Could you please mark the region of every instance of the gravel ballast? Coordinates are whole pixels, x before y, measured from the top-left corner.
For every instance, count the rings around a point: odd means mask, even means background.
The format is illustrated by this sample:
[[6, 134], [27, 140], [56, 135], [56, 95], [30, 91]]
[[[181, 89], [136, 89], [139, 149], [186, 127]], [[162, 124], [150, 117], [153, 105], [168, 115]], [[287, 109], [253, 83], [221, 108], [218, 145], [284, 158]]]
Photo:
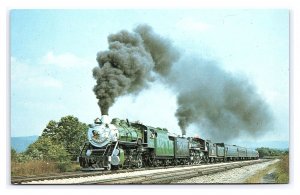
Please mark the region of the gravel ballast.
[[202, 184], [209, 183], [215, 183], [219, 184], [234, 183], [238, 184], [239, 183], [245, 183], [246, 179], [253, 175], [259, 171], [265, 169], [266, 167], [279, 161], [277, 158], [276, 160], [274, 160], [258, 164], [251, 165], [222, 172], [216, 173], [214, 174], [201, 176], [183, 180], [174, 183], [189, 184], [197, 184], [204, 183]]

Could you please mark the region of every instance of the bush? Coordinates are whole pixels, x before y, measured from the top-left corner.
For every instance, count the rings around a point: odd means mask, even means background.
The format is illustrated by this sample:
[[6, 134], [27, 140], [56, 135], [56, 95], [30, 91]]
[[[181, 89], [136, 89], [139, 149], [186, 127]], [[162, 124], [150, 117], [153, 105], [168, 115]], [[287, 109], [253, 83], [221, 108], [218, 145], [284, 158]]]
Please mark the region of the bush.
[[71, 171], [71, 163], [69, 162], [58, 162], [57, 164], [57, 168], [61, 171], [59, 172], [64, 172]]
[[51, 139], [47, 137], [40, 137], [37, 141], [30, 145], [25, 153], [27, 155], [31, 158], [37, 160], [51, 161], [64, 162], [70, 162], [70, 156], [69, 154], [63, 146], [63, 145], [53, 143]]

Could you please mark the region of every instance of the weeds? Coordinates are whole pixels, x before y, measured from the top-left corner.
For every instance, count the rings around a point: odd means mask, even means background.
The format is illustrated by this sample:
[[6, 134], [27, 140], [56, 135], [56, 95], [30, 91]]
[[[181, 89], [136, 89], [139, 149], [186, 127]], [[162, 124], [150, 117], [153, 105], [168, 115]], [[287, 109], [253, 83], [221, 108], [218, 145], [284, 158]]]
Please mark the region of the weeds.
[[55, 163], [48, 162], [36, 160], [32, 160], [32, 161], [18, 163], [16, 162], [12, 162], [11, 167], [11, 175], [14, 176], [18, 176], [37, 175], [42, 174], [59, 172], [59, 170], [56, 165]]
[[282, 159], [277, 165], [276, 178], [276, 182], [279, 183], [289, 183], [289, 157], [288, 155], [284, 155]]
[[259, 171], [253, 175], [248, 178], [245, 182], [246, 183], [256, 184], [257, 183], [261, 183], [262, 178], [266, 175], [272, 170], [276, 169], [276, 165], [277, 163], [269, 165], [266, 168], [260, 171]]
[[274, 164], [268, 166], [264, 169], [258, 172], [252, 176], [248, 178], [245, 182], [246, 183], [261, 183], [263, 177], [270, 173], [271, 172], [273, 172], [275, 176], [275, 183], [280, 184], [285, 184], [289, 183], [289, 158], [288, 154], [287, 154], [283, 156], [280, 161]]
[[80, 169], [78, 163], [72, 163], [52, 162], [48, 162], [40, 160], [30, 160], [32, 161], [22, 162], [12, 162], [11, 165], [11, 176], [21, 176], [40, 175], [54, 173], [59, 173], [69, 171], [75, 171]]

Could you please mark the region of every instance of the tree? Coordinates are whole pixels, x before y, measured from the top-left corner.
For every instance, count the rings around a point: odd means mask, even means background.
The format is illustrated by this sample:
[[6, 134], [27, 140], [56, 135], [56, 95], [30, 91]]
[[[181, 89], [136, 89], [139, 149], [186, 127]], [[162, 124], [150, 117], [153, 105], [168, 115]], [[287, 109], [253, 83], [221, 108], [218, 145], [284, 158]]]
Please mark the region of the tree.
[[55, 128], [57, 127], [57, 122], [53, 120], [49, 121], [49, 122], [46, 127], [43, 131], [42, 136], [52, 137], [53, 136], [55, 132]]
[[25, 153], [25, 154], [29, 156], [33, 159], [37, 160], [56, 161], [62, 162], [66, 161], [66, 162], [70, 161], [70, 156], [62, 144], [57, 144], [53, 143], [51, 139], [48, 137], [39, 137], [39, 139], [35, 142], [30, 145], [29, 146]]
[[46, 127], [43, 132], [41, 137], [45, 137], [49, 138], [52, 142], [59, 145], [60, 144], [63, 146], [70, 155], [73, 155], [73, 159], [75, 159], [79, 153], [80, 152], [80, 148], [86, 140], [87, 138], [87, 131], [88, 127], [86, 124], [79, 121], [78, 118], [69, 115], [69, 116], [62, 117], [59, 122], [58, 122], [51, 120]]
[[17, 157], [17, 153], [15, 149], [13, 148], [11, 148], [11, 161], [14, 162], [16, 161]]

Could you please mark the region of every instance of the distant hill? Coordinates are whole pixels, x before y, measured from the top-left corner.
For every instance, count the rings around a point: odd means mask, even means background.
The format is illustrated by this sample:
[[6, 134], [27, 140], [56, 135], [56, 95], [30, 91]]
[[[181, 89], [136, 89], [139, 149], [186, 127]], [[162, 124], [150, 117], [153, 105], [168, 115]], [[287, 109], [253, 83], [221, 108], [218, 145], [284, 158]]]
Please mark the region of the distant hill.
[[289, 149], [289, 141], [255, 141], [251, 142], [245, 141], [247, 142], [238, 142], [235, 144], [242, 146], [244, 146], [252, 148], [257, 148], [264, 147], [276, 149], [282, 150]]
[[265, 141], [267, 142], [262, 142], [259, 144], [258, 145], [258, 146], [263, 147], [267, 147], [277, 149], [288, 149], [289, 147], [289, 141]]
[[38, 139], [39, 136], [26, 136], [24, 137], [11, 137], [11, 147], [15, 149], [18, 153], [26, 151], [27, 147]]

